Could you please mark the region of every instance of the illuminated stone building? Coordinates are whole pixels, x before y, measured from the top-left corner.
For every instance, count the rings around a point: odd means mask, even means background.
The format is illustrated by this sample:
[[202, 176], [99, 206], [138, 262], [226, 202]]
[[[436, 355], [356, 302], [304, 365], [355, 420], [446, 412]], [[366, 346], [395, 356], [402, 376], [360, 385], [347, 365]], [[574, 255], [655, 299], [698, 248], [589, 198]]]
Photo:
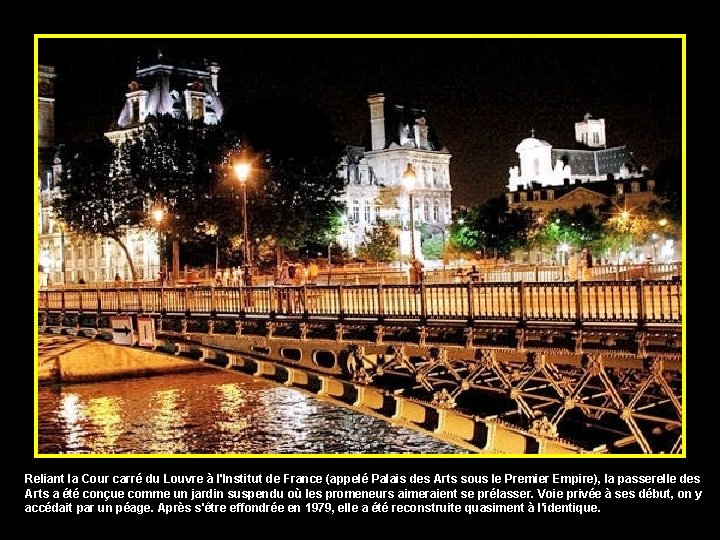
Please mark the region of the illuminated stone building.
[[216, 124], [222, 120], [224, 109], [218, 92], [218, 76], [220, 68], [215, 62], [205, 66], [179, 67], [165, 60], [160, 51], [156, 61], [150, 66], [137, 68], [135, 77], [128, 85], [128, 90], [125, 94], [126, 101], [113, 129], [105, 134], [111, 141], [117, 142], [137, 133], [150, 117], [168, 114], [176, 118], [186, 118], [190, 120], [199, 120], [208, 125]]
[[[606, 147], [605, 119], [592, 119], [588, 113], [582, 121], [575, 124], [576, 149], [555, 149], [546, 141], [530, 137], [523, 140], [516, 148], [521, 165], [511, 168], [505, 195], [510, 209], [525, 207], [544, 215], [553, 210], [571, 211], [588, 204], [596, 211], [609, 203], [619, 212], [620, 210], [632, 212], [646, 209], [652, 201], [663, 202], [655, 191], [656, 183], [645, 166], [639, 167], [627, 146]], [[654, 247], [644, 246], [645, 254], [638, 248], [631, 258], [638, 261], [657, 251]], [[534, 262], [543, 254], [522, 252], [514, 255], [524, 257], [520, 262]], [[671, 259], [675, 257], [673, 246], [664, 258]], [[670, 247], [674, 245], [672, 240], [668, 240]]]
[[524, 139], [516, 148], [521, 165], [511, 167], [506, 195], [510, 208], [525, 207], [544, 213], [557, 209], [570, 211], [587, 203], [595, 209], [610, 201], [619, 207], [634, 208], [645, 208], [658, 198], [655, 193], [655, 180], [649, 178], [647, 167], [639, 167], [626, 145], [606, 148], [605, 119], [593, 119], [587, 113], [582, 122], [575, 123], [575, 136], [578, 149], [555, 149], [546, 141], [532, 137]]
[[510, 168], [507, 188], [510, 192], [525, 189], [530, 189], [532, 185], [547, 186], [561, 186], [571, 184], [599, 182], [614, 179], [642, 178], [645, 167], [638, 167], [632, 153], [626, 145], [607, 148], [606, 141], [605, 119], [592, 119], [590, 114], [586, 114], [583, 121], [575, 124], [576, 149], [554, 149], [550, 143], [532, 136], [523, 140], [516, 148], [520, 164]]
[[[58, 183], [62, 168], [58, 155], [54, 131], [55, 109], [54, 87], [55, 72], [53, 67], [40, 65], [38, 76], [38, 206], [39, 272], [40, 284], [54, 286], [78, 283], [81, 279], [88, 283], [112, 281], [117, 273], [125, 281], [132, 277], [125, 253], [114, 239], [80, 237], [62, 228], [53, 214], [53, 200], [60, 195]], [[157, 61], [148, 67], [138, 67], [135, 78], [129, 84], [125, 104], [117, 120], [105, 135], [115, 143], [138, 134], [147, 120], [152, 116], [164, 114], [201, 120], [207, 124], [215, 124], [223, 117], [223, 108], [218, 91], [218, 66], [214, 63], [204, 68], [175, 66], [167, 63], [159, 53]], [[124, 232], [123, 242], [131, 253], [138, 279], [158, 279], [160, 271], [157, 230], [129, 226]]]
[[443, 234], [451, 221], [451, 188], [449, 166], [451, 155], [446, 148], [440, 146], [436, 136], [426, 119], [426, 110], [398, 105], [386, 104], [384, 94], [372, 94], [367, 98], [370, 116], [369, 143], [362, 147], [350, 147], [339, 168], [339, 173], [347, 184], [342, 198], [347, 210], [343, 231], [338, 240], [353, 254], [380, 218], [398, 227], [400, 252], [407, 256], [411, 251], [410, 235], [408, 231], [410, 195], [403, 183], [403, 175], [410, 165], [415, 174], [413, 192], [416, 254], [421, 257], [419, 229], [423, 228], [430, 234]]

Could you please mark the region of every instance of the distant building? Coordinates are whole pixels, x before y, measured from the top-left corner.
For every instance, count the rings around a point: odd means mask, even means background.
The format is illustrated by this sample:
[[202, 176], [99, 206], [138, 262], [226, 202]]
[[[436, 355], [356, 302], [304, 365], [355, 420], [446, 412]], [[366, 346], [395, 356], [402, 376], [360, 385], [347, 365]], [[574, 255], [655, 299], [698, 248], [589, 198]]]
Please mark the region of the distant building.
[[550, 143], [532, 136], [523, 140], [516, 148], [519, 158], [520, 164], [509, 168], [508, 191], [516, 191], [523, 188], [529, 189], [532, 184], [543, 186], [562, 186], [568, 181], [572, 184], [606, 181], [610, 179], [619, 179], [642, 178], [646, 167], [639, 167], [627, 145], [606, 148], [605, 119], [592, 119], [590, 114], [586, 114], [583, 121], [575, 124], [575, 136], [578, 149], [554, 149]]
[[[520, 166], [512, 166], [505, 195], [510, 209], [525, 207], [544, 214], [557, 210], [572, 211], [587, 204], [597, 211], [601, 206], [611, 203], [617, 209], [625, 209], [632, 211], [646, 209], [652, 201], [662, 202], [655, 190], [656, 181], [650, 176], [647, 167], [638, 166], [627, 146], [606, 148], [605, 119], [593, 119], [587, 113], [582, 122], [575, 123], [575, 136], [579, 149], [553, 149], [548, 142], [531, 137], [523, 140], [516, 148], [520, 161]], [[633, 254], [626, 254], [628, 259], [642, 260], [646, 257], [659, 257], [655, 244], [648, 246], [638, 246]], [[542, 262], [543, 253], [522, 251], [514, 254], [516, 262]], [[664, 245], [670, 245], [663, 259], [674, 259], [673, 240], [664, 241]]]
[[[434, 132], [426, 121], [426, 110], [400, 105], [386, 105], [384, 94], [372, 94], [367, 98], [370, 116], [369, 145], [361, 147], [349, 147], [347, 154], [341, 161], [338, 174], [347, 182], [342, 198], [347, 208], [344, 228], [339, 240], [353, 255], [380, 218], [398, 227], [400, 252], [405, 255], [412, 253], [409, 229], [409, 192], [403, 184], [403, 174], [410, 169], [414, 172], [416, 178], [412, 189], [414, 205], [414, 224], [418, 232], [423, 225], [430, 234], [442, 234], [451, 222], [451, 186], [449, 168], [451, 155], [446, 148], [440, 146]], [[420, 233], [416, 232], [414, 240], [417, 254], [420, 258]]]
[[655, 180], [643, 177], [634, 177], [629, 179], [597, 181], [590, 183], [582, 183], [578, 180], [571, 184], [567, 179], [562, 185], [547, 185], [543, 186], [538, 183], [532, 183], [527, 189], [521, 188], [516, 191], [507, 191], [506, 196], [510, 208], [526, 207], [544, 213], [557, 209], [569, 211], [587, 204], [596, 209], [609, 201], [613, 203], [620, 208], [645, 208], [653, 201], [660, 201], [655, 192]]

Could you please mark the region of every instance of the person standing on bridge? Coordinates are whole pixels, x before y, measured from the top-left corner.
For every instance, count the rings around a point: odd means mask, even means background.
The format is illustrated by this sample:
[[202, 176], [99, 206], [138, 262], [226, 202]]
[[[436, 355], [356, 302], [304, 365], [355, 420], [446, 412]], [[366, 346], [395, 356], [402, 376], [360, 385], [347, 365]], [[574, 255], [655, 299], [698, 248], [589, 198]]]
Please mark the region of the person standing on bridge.
[[410, 268], [410, 283], [413, 285], [420, 285], [423, 280], [423, 266], [420, 260], [416, 259], [412, 261]]
[[317, 285], [318, 278], [319, 274], [319, 268], [315, 259], [311, 259], [307, 269], [308, 277], [307, 282], [311, 285]]
[[288, 260], [283, 260], [278, 272], [278, 276], [275, 285], [279, 286], [277, 289], [279, 311], [282, 312], [289, 313], [290, 306], [289, 305], [289, 292], [287, 288], [292, 282], [290, 275]]

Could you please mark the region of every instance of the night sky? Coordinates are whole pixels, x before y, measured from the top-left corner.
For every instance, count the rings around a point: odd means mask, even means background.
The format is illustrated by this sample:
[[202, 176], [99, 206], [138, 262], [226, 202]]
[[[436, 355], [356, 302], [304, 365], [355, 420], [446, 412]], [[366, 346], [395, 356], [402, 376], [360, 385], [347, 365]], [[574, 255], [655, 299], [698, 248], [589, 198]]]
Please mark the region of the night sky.
[[[458, 39], [451, 38], [339, 39], [71, 39], [51, 38], [39, 40], [39, 61], [56, 67], [56, 131], [59, 144], [105, 131], [118, 118], [129, 82], [133, 79], [138, 56], [151, 59], [160, 47], [166, 56], [214, 60], [221, 65], [219, 89], [226, 113], [237, 106], [247, 107], [257, 100], [278, 97], [297, 97], [311, 100], [328, 113], [339, 141], [348, 144], [361, 144], [369, 119], [366, 95], [382, 91], [388, 101], [426, 107], [428, 120], [452, 155], [451, 166], [454, 205], [471, 205], [503, 192], [510, 167], [517, 164], [516, 145], [535, 128], [535, 136], [549, 141], [556, 148], [574, 148], [574, 125], [587, 111], [606, 120], [608, 146], [629, 144], [638, 162], [653, 169], [663, 159], [681, 154], [681, 41], [677, 39]], [[278, 126], [278, 133], [288, 137], [303, 137], [302, 128], [289, 118], [286, 126]]]

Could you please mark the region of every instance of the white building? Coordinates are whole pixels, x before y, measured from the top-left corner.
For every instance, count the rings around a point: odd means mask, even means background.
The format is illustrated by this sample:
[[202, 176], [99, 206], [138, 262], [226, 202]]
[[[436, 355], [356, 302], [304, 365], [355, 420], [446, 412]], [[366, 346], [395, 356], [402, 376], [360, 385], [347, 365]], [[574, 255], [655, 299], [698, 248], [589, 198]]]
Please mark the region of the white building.
[[105, 134], [113, 141], [132, 135], [135, 129], [145, 123], [148, 117], [169, 114], [176, 118], [185, 117], [190, 120], [198, 120], [209, 125], [216, 124], [222, 119], [224, 112], [218, 89], [218, 75], [220, 68], [215, 62], [203, 67], [178, 67], [167, 62], [159, 51], [157, 60], [154, 64], [143, 68], [137, 67], [136, 77], [128, 86], [129, 91], [125, 95], [126, 101], [117, 121], [117, 128]]
[[[38, 228], [40, 279], [41, 286], [75, 284], [81, 279], [88, 283], [112, 281], [117, 273], [123, 280], [130, 280], [132, 276], [126, 256], [118, 243], [110, 239], [81, 237], [62, 229], [53, 212], [53, 201], [60, 195], [58, 182], [62, 167], [57, 155], [54, 131], [54, 67], [40, 65], [38, 80], [38, 139], [39, 143], [38, 162]], [[206, 124], [214, 124], [222, 119], [223, 109], [218, 90], [219, 65], [212, 63], [204, 68], [178, 67], [168, 64], [159, 53], [157, 62], [148, 67], [137, 69], [135, 79], [128, 86], [125, 104], [113, 129], [105, 134], [112, 141], [117, 143], [136, 134], [149, 117], [164, 114], [172, 114], [176, 119], [184, 115], [193, 120], [201, 120]], [[157, 230], [139, 227], [127, 227], [123, 240], [131, 254], [138, 279], [158, 279], [160, 272]]]
[[605, 181], [611, 179], [642, 178], [645, 167], [638, 167], [630, 150], [625, 145], [606, 148], [605, 119], [592, 119], [590, 114], [586, 114], [583, 121], [575, 123], [575, 136], [578, 149], [554, 149], [550, 143], [532, 136], [523, 140], [516, 148], [519, 158], [520, 164], [509, 168], [508, 191], [528, 189], [534, 184], [541, 186], [558, 186], [589, 182]]
[[[39, 65], [38, 70], [38, 227], [39, 286], [75, 284], [81, 279], [89, 283], [94, 282], [112, 281], [117, 273], [125, 279], [130, 279], [131, 275], [125, 255], [114, 239], [79, 237], [63, 228], [53, 212], [53, 203], [60, 194], [58, 183], [62, 168], [57, 152], [54, 127], [55, 113], [54, 83], [55, 73], [53, 66]], [[136, 270], [141, 277], [152, 277], [157, 273], [158, 263], [156, 235], [136, 228], [125, 231], [125, 242], [133, 256]]]
[[430, 234], [444, 233], [451, 220], [451, 188], [449, 166], [451, 155], [446, 148], [440, 147], [426, 119], [424, 110], [398, 105], [386, 106], [384, 94], [372, 94], [367, 99], [370, 111], [370, 148], [350, 147], [339, 168], [339, 175], [347, 181], [343, 199], [346, 206], [345, 227], [338, 241], [353, 254], [379, 218], [398, 227], [400, 251], [402, 255], [410, 255], [409, 210], [410, 193], [403, 183], [403, 174], [411, 167], [416, 177], [412, 191], [414, 206], [415, 242], [416, 253], [420, 258], [419, 229], [424, 226]]

